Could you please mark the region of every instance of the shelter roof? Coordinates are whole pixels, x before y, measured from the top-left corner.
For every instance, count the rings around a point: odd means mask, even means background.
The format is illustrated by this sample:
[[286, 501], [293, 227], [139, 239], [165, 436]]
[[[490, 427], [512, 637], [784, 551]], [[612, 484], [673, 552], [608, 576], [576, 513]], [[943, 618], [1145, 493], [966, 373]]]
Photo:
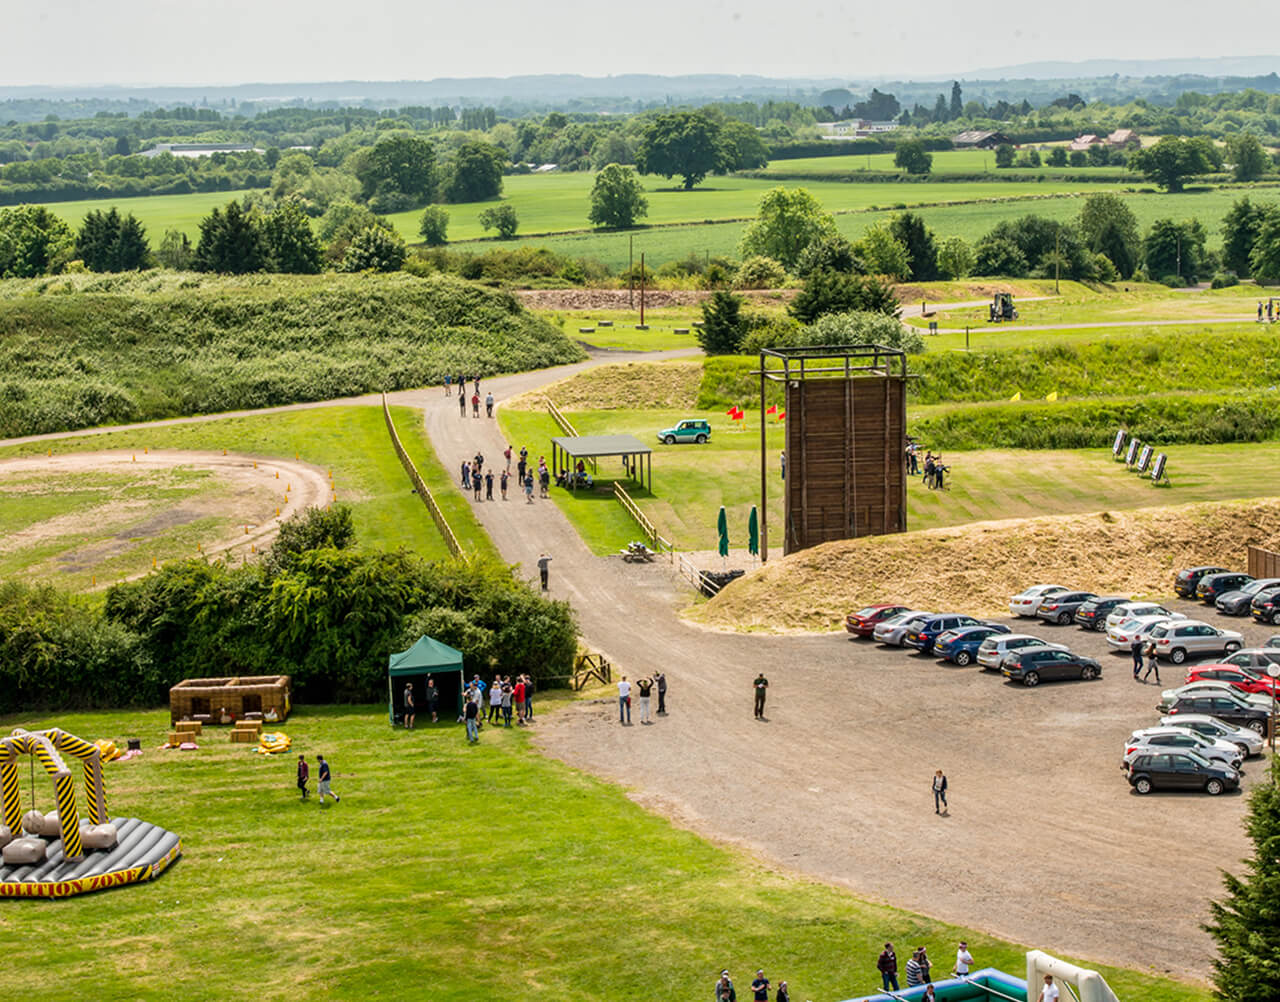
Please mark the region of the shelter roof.
[[428, 674], [434, 671], [463, 670], [463, 657], [460, 651], [424, 635], [410, 649], [389, 656], [389, 671], [391, 675]]
[[567, 454], [576, 458], [644, 454], [652, 453], [652, 449], [634, 436], [627, 434], [614, 435], [557, 437], [551, 441]]

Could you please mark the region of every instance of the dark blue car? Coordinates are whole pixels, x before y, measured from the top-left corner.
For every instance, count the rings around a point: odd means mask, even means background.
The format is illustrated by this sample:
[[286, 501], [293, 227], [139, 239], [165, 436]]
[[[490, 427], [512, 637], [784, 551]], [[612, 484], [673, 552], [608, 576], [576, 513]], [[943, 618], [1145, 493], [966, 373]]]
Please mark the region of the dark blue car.
[[984, 625], [981, 621], [971, 616], [959, 614], [937, 614], [926, 619], [916, 628], [908, 632], [904, 639], [904, 646], [913, 647], [926, 654], [932, 652], [934, 643], [942, 633], [963, 627]]
[[933, 653], [938, 656], [961, 666], [967, 666], [976, 660], [978, 649], [983, 640], [998, 634], [1006, 634], [1010, 632], [1009, 627], [999, 624], [984, 624], [976, 626], [962, 627], [937, 639], [934, 644]]

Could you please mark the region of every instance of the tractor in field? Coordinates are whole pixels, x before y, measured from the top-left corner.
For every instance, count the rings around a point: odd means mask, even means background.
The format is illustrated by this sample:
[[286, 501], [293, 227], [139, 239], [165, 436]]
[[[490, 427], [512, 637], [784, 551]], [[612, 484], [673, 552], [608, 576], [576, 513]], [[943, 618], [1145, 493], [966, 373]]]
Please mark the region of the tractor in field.
[[1013, 297], [1011, 293], [998, 293], [994, 295], [992, 304], [989, 308], [989, 322], [997, 323], [1016, 320], [1019, 316], [1013, 302]]

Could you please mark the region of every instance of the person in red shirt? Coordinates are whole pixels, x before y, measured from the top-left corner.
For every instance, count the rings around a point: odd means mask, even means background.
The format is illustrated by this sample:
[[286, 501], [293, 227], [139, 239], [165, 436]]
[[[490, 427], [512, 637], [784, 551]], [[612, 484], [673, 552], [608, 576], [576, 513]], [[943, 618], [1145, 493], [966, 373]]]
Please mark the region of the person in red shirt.
[[522, 676], [518, 678], [513, 690], [513, 698], [518, 726], [524, 726], [524, 720], [525, 685]]
[[472, 395], [473, 418], [479, 418], [479, 412], [480, 398], [478, 392]]
[[301, 799], [305, 801], [308, 796], [307, 784], [309, 780], [309, 766], [304, 757], [301, 753], [298, 757], [297, 770], [297, 785], [301, 793]]

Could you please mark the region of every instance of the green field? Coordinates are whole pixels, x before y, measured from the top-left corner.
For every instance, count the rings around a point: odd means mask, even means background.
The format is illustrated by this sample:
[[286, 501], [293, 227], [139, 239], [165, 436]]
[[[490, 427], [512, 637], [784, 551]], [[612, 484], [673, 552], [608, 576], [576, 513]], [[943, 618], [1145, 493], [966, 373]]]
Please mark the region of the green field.
[[[1179, 446], [1168, 448], [1171, 488], [1157, 488], [1115, 463], [1106, 449], [1023, 452], [995, 450], [947, 454], [944, 461], [953, 468], [950, 491], [929, 491], [917, 479], [908, 486], [908, 525], [912, 530], [964, 524], [968, 522], [1249, 497], [1265, 492], [1257, 471], [1280, 461], [1280, 442], [1245, 445]], [[745, 548], [749, 507], [760, 502], [759, 428], [755, 413], [748, 413], [746, 432], [733, 431], [724, 412], [624, 410], [571, 412], [566, 415], [583, 435], [630, 433], [653, 445], [653, 493], [633, 491], [640, 508], [679, 549], [712, 550], [717, 544], [716, 518], [720, 505], [727, 507], [731, 546]], [[611, 495], [600, 492], [572, 492], [552, 487], [553, 496], [594, 552], [607, 555], [640, 536], [640, 530]], [[503, 410], [499, 419], [508, 438], [538, 453], [558, 430], [544, 412]], [[706, 445], [665, 446], [654, 441], [655, 432], [681, 418], [702, 417], [712, 422], [713, 440]], [[772, 526], [781, 526], [781, 482], [778, 457], [784, 441], [781, 427], [774, 422], [768, 430], [769, 515]], [[935, 412], [934, 407], [910, 410], [909, 420]], [[601, 477], [615, 476], [613, 464], [601, 464]]]
[[[402, 546], [433, 560], [449, 556], [445, 545], [394, 453], [380, 408], [371, 407], [323, 407], [266, 415], [160, 426], [140, 431], [119, 431], [87, 437], [74, 437], [0, 449], [0, 457], [40, 454], [51, 448], [55, 455], [110, 449], [173, 449], [238, 453], [258, 457], [294, 458], [331, 470], [338, 499], [352, 507], [358, 543], [369, 548], [393, 549]], [[399, 436], [436, 498], [465, 550], [496, 558], [496, 549], [475, 518], [470, 505], [441, 466], [425, 436], [419, 410], [396, 406], [392, 411]], [[58, 584], [71, 589], [89, 587], [91, 576], [114, 578], [138, 573], [150, 567], [153, 557], [161, 560], [193, 552], [195, 542], [187, 526], [140, 542], [105, 567], [77, 567], [73, 572], [52, 574]], [[48, 562], [70, 545], [63, 541], [49, 553], [47, 545], [26, 556]], [[21, 553], [6, 556], [4, 565], [23, 558]], [[156, 490], [146, 488], [147, 497], [159, 496]], [[27, 517], [49, 518], [34, 512]]]
[[246, 192], [232, 192], [193, 193], [178, 195], [158, 195], [129, 198], [97, 199], [48, 203], [48, 208], [74, 228], [78, 229], [85, 216], [92, 211], [106, 211], [113, 207], [136, 216], [146, 229], [154, 250], [167, 229], [175, 229], [188, 235], [194, 243], [199, 238], [199, 222], [216, 207], [221, 208], [231, 200], [241, 198]]
[[[1053, 178], [1058, 177], [1122, 179], [1138, 181], [1141, 177], [1129, 173], [1126, 167], [1118, 166], [1096, 167], [1054, 167], [1043, 164], [1040, 168], [1022, 167], [1005, 170], [995, 168], [994, 151], [967, 149], [961, 150], [932, 152], [931, 175], [968, 174], [988, 172], [997, 180], [1011, 174]], [[827, 176], [839, 173], [849, 173], [855, 181], [859, 174], [902, 174], [901, 169], [895, 166], [893, 153], [803, 158], [772, 161], [766, 168], [752, 173], [790, 178], [809, 176]]]
[[[58, 902], [10, 900], [0, 912], [0, 933], [22, 948], [22, 962], [0, 966], [0, 989], [14, 996], [38, 978], [65, 998], [223, 999], [238, 986], [265, 1001], [347, 998], [474, 1000], [701, 998], [725, 966], [744, 988], [757, 966], [790, 982], [795, 999], [841, 999], [878, 988], [873, 962], [884, 940], [927, 944], [937, 958], [962, 938], [981, 963], [1020, 974], [1025, 947], [878, 904], [779, 871], [683, 831], [632, 802], [623, 791], [532, 752], [529, 733], [485, 727], [478, 747], [468, 746], [454, 723], [410, 732], [388, 728], [385, 706], [300, 707], [283, 728], [311, 762], [314, 791], [317, 752], [331, 761], [340, 804], [301, 803], [294, 785], [295, 754], [261, 757], [210, 728], [195, 752], [154, 751], [168, 727], [165, 710], [6, 718], [2, 728], [58, 726], [86, 738], [142, 738], [143, 758], [105, 767], [112, 814], [144, 818], [182, 835], [184, 856], [155, 882]], [[1121, 997], [1159, 1002], [1203, 1002], [1208, 990], [1103, 966], [1104, 975]], [[41, 782], [36, 801], [48, 810], [53, 793]], [[23, 801], [33, 793], [23, 771]]]

